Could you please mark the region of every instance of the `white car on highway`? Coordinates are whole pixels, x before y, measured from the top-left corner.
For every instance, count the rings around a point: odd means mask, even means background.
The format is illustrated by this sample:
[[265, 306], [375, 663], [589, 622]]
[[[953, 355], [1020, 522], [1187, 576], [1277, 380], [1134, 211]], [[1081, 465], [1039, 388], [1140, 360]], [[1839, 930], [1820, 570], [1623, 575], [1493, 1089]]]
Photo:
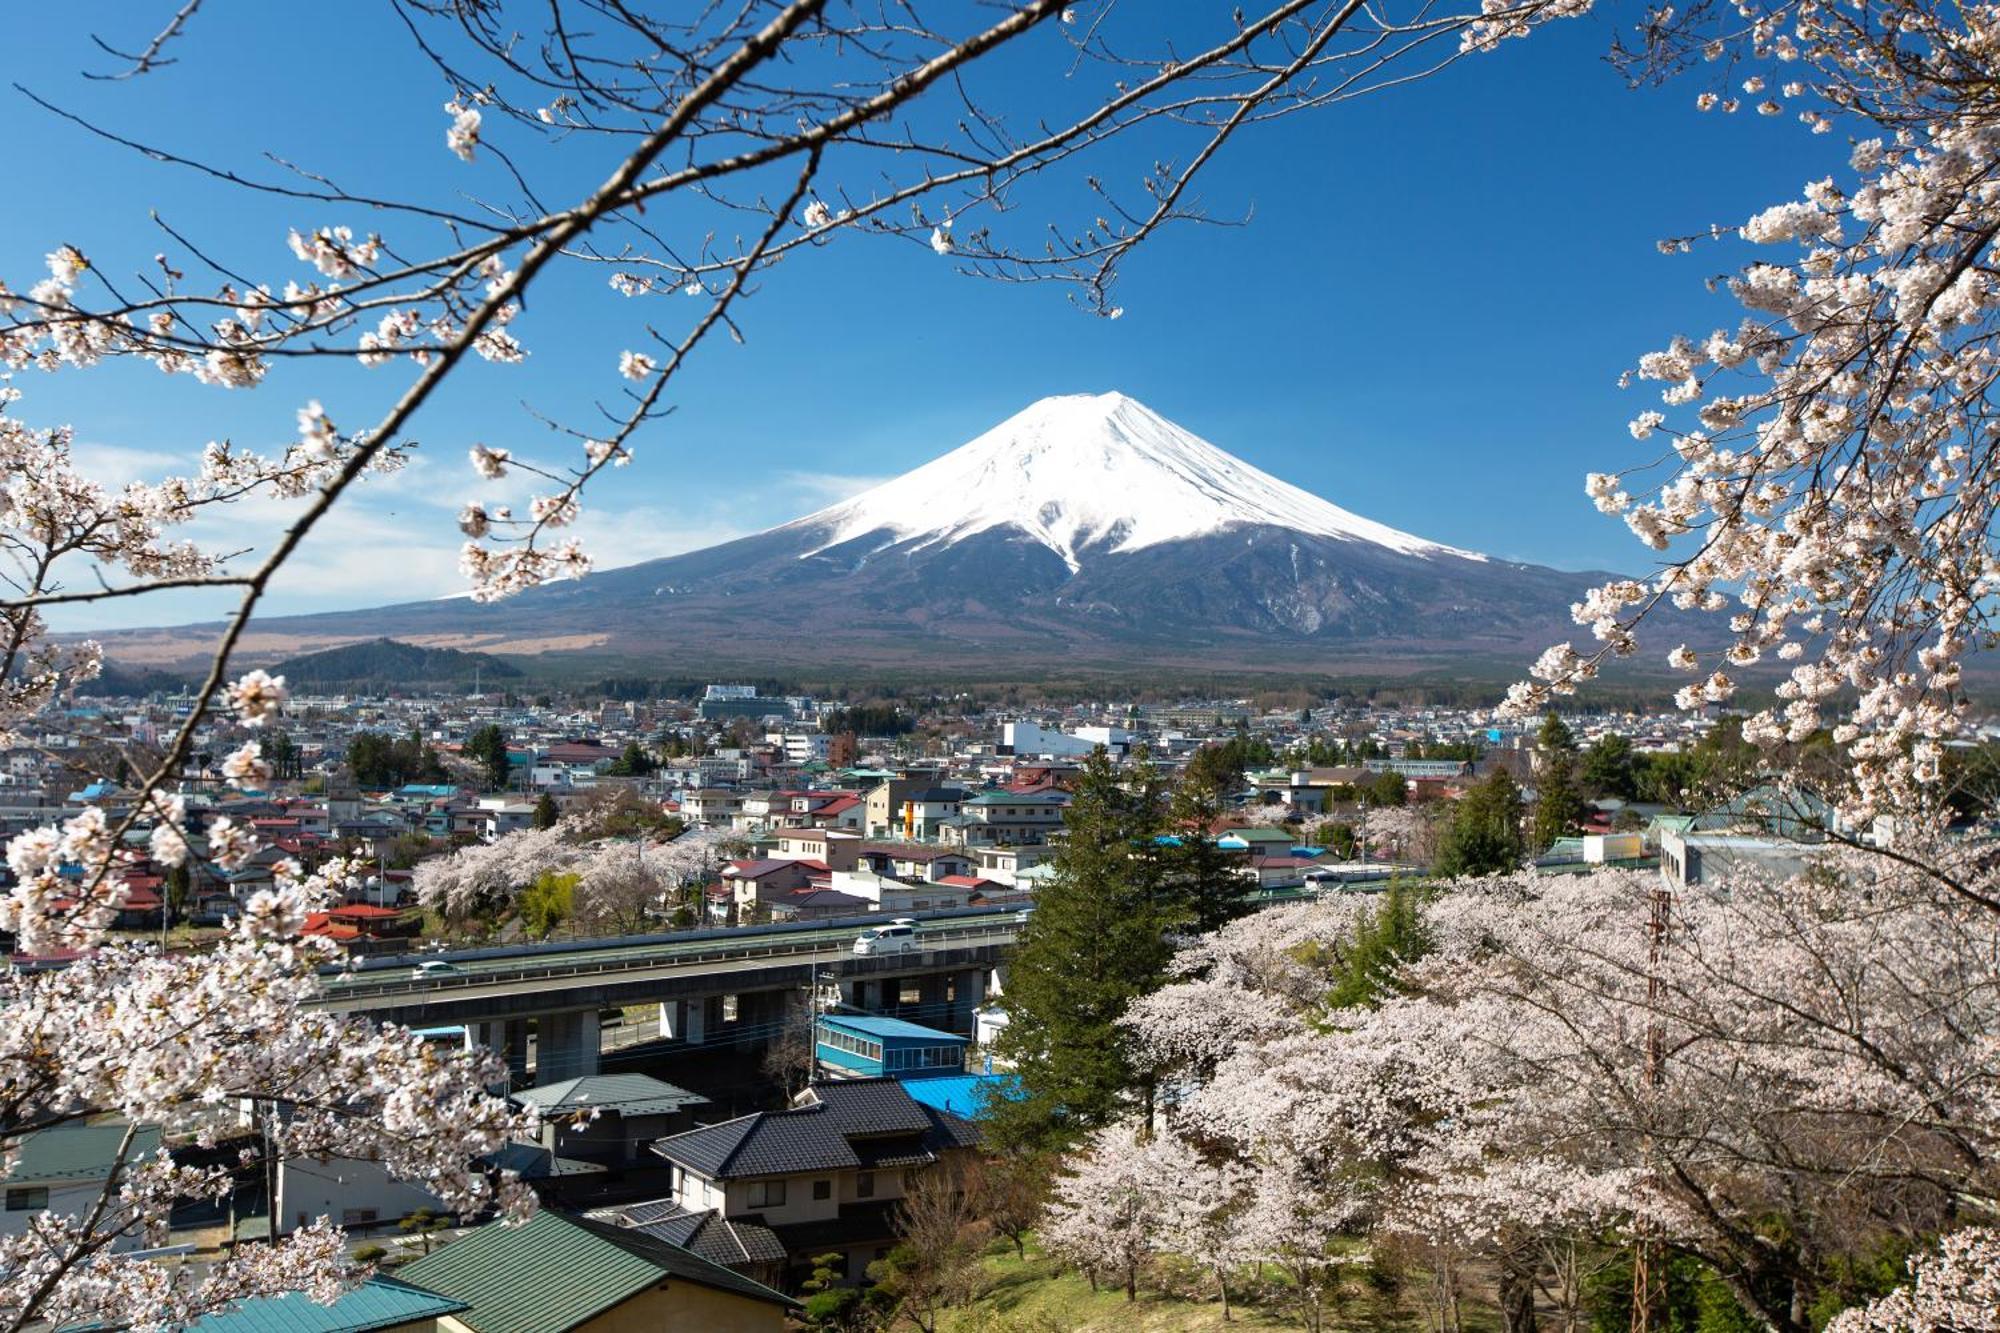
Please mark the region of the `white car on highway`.
[[459, 975], [460, 969], [448, 961], [433, 958], [417, 964], [413, 970], [413, 977], [418, 980]]
[[918, 951], [919, 945], [916, 934], [917, 923], [914, 919], [899, 918], [884, 926], [872, 927], [862, 933], [853, 944], [853, 953], [859, 956], [886, 955]]

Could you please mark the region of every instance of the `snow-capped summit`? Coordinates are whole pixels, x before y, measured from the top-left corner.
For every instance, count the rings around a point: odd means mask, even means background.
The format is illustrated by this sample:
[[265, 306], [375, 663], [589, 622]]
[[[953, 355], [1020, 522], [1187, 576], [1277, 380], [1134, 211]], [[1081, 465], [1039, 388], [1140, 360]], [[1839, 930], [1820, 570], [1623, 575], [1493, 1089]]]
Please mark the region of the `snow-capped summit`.
[[1486, 558], [1413, 536], [1357, 515], [1265, 473], [1185, 430], [1121, 392], [1045, 397], [961, 447], [884, 484], [779, 529], [819, 533], [810, 555], [876, 533], [879, 547], [911, 552], [952, 545], [994, 529], [1015, 527], [1056, 553], [1074, 574], [1084, 553], [1125, 553], [1245, 526], [1279, 528], [1314, 536], [1368, 543], [1408, 555]]
[[1401, 671], [1484, 658], [1510, 672], [1574, 629], [1569, 608], [1602, 578], [1491, 559], [1390, 529], [1268, 475], [1118, 393], [1047, 398], [920, 468], [805, 518], [712, 547], [614, 569], [532, 591], [495, 608], [460, 600], [266, 623], [267, 629], [312, 640], [440, 635], [493, 651], [601, 653], [618, 662], [670, 658], [679, 670], [851, 666], [1044, 673], [1091, 667], [1329, 667], [1336, 662]]

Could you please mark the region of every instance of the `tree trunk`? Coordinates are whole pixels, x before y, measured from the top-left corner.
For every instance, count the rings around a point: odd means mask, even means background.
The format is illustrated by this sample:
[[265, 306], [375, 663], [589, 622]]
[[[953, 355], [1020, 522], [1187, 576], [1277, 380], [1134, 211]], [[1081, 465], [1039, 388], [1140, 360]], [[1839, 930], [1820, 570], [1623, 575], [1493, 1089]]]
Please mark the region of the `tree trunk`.
[[1136, 1301], [1136, 1264], [1127, 1267], [1125, 1274], [1125, 1291], [1128, 1302]]
[[1504, 1333], [1537, 1333], [1538, 1327], [1535, 1310], [1534, 1289], [1530, 1275], [1523, 1272], [1512, 1256], [1503, 1256], [1497, 1284], [1497, 1299]]
[[1224, 1323], [1231, 1321], [1231, 1313], [1227, 1280], [1227, 1268], [1219, 1263], [1216, 1268], [1222, 1316]]

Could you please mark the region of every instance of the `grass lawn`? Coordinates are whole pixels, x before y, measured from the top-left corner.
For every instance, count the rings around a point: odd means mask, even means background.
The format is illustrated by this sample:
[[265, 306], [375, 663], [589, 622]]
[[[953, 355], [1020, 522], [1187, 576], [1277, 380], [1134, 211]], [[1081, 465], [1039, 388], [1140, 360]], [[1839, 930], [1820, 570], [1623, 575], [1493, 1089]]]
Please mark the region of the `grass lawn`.
[[[1304, 1325], [1283, 1306], [1275, 1279], [1258, 1285], [1249, 1269], [1238, 1277], [1245, 1289], [1258, 1288], [1254, 1303], [1232, 1286], [1231, 1322], [1225, 1323], [1211, 1283], [1189, 1272], [1167, 1273], [1167, 1281], [1142, 1281], [1136, 1301], [1128, 1302], [1122, 1290], [1092, 1290], [1082, 1275], [1061, 1268], [1030, 1245], [1026, 1260], [1017, 1259], [1011, 1247], [998, 1246], [985, 1257], [988, 1287], [970, 1308], [948, 1312], [940, 1322], [940, 1333], [1222, 1333], [1226, 1330], [1297, 1329]], [[1341, 1331], [1418, 1329], [1421, 1321], [1363, 1294], [1354, 1296], [1326, 1326]]]

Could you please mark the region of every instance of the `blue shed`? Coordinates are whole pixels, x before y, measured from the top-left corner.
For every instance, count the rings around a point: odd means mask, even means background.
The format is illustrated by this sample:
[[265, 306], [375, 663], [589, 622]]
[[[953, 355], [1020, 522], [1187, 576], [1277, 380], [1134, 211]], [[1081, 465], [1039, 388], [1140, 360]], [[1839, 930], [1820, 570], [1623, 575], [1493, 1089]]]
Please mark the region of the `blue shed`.
[[816, 1057], [821, 1066], [851, 1077], [886, 1077], [903, 1079], [963, 1073], [967, 1038], [893, 1018], [864, 1015], [831, 1014], [820, 1017], [816, 1032]]

